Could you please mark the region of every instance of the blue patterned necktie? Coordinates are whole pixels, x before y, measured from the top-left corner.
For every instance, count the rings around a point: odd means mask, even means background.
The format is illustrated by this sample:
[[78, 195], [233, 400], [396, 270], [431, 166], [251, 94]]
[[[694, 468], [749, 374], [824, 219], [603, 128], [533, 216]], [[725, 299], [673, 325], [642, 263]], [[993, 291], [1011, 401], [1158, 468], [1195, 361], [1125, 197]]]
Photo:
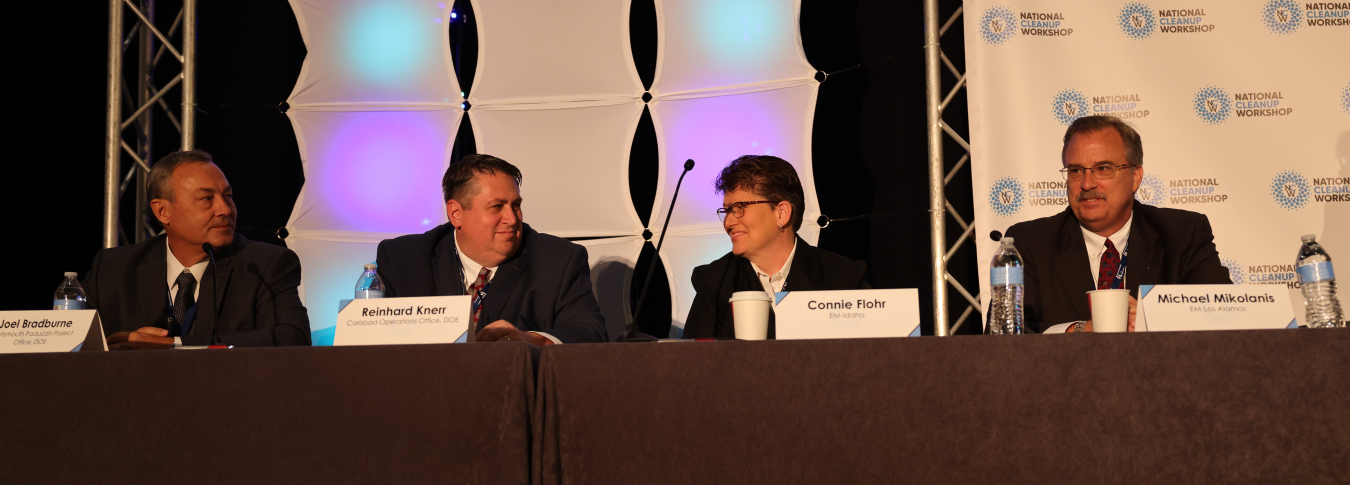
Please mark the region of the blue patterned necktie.
[[[195, 304], [194, 292], [196, 281], [191, 272], [185, 269], [179, 276], [176, 281], [177, 290], [175, 295], [173, 309], [173, 324], [181, 326], [189, 308]], [[180, 330], [181, 335], [190, 335], [191, 328], [184, 328]]]

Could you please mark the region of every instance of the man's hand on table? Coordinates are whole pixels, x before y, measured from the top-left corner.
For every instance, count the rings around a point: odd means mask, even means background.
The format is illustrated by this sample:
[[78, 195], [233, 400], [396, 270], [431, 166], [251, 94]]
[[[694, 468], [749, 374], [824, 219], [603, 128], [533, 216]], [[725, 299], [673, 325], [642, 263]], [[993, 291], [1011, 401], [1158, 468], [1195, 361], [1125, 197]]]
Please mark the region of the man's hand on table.
[[155, 327], [143, 327], [133, 332], [117, 332], [107, 338], [107, 343], [110, 350], [115, 349], [167, 349], [173, 347], [174, 339], [168, 336], [168, 330]]
[[553, 345], [553, 341], [545, 337], [533, 332], [522, 332], [512, 324], [504, 320], [498, 320], [486, 326], [476, 334], [475, 341], [480, 342], [507, 341], [522, 341], [535, 346]]

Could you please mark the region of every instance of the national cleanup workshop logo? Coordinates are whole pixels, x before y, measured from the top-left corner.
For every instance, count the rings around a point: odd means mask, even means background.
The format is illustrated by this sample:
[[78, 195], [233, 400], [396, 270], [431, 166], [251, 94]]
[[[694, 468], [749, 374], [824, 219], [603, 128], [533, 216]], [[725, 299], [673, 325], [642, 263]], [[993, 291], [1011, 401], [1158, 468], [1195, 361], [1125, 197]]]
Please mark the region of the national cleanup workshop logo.
[[1262, 11], [1262, 17], [1267, 28], [1270, 32], [1282, 35], [1290, 34], [1298, 30], [1302, 13], [1299, 3], [1294, 0], [1272, 0], [1266, 3]]
[[1134, 195], [1136, 199], [1145, 204], [1156, 207], [1161, 207], [1166, 205], [1165, 189], [1162, 180], [1151, 174], [1146, 174], [1143, 178], [1141, 185]]
[[1023, 204], [1024, 195], [1019, 181], [1012, 177], [1002, 177], [991, 187], [989, 200], [992, 210], [1001, 216], [1005, 217], [1014, 215], [1019, 211]]
[[1057, 94], [1052, 101], [1052, 113], [1060, 123], [1067, 126], [1077, 119], [1088, 115], [1088, 105], [1087, 100], [1082, 93], [1074, 89], [1064, 89]]
[[1290, 288], [1299, 288], [1295, 264], [1284, 262], [1270, 264], [1253, 264], [1241, 265], [1236, 261], [1228, 259], [1222, 259], [1220, 263], [1229, 269], [1231, 279], [1234, 284], [1251, 284], [1280, 285]]
[[1011, 10], [1002, 6], [995, 6], [986, 10], [981, 17], [980, 30], [982, 38], [989, 44], [999, 45], [1009, 40], [1016, 33], [1015, 26], [1017, 19]]
[[1288, 210], [1297, 210], [1302, 208], [1307, 204], [1309, 197], [1309, 185], [1307, 180], [1301, 173], [1293, 171], [1282, 171], [1273, 178], [1270, 187], [1272, 196], [1277, 204]]
[[1121, 10], [1119, 16], [1119, 24], [1123, 32], [1130, 37], [1134, 39], [1144, 39], [1150, 37], [1154, 30], [1156, 25], [1156, 20], [1152, 11], [1148, 6], [1136, 2], [1132, 2], [1125, 5]]
[[987, 44], [999, 45], [1009, 41], [1016, 34], [1029, 37], [1069, 37], [1075, 30], [1067, 25], [1067, 16], [1062, 12], [1015, 12], [1003, 6], [994, 6], [989, 8], [981, 15], [979, 26], [981, 36]]
[[1207, 86], [1196, 93], [1194, 100], [1194, 107], [1197, 114], [1206, 122], [1212, 124], [1220, 124], [1227, 120], [1232, 109], [1228, 94], [1221, 88], [1214, 86]]
[[1100, 95], [1094, 94], [1089, 98], [1076, 89], [1064, 89], [1057, 93], [1052, 100], [1052, 113], [1061, 124], [1067, 126], [1079, 118], [1090, 115], [1102, 115], [1111, 116], [1122, 119], [1138, 119], [1147, 117], [1151, 112], [1144, 108], [1142, 95], [1138, 93], [1104, 93]]

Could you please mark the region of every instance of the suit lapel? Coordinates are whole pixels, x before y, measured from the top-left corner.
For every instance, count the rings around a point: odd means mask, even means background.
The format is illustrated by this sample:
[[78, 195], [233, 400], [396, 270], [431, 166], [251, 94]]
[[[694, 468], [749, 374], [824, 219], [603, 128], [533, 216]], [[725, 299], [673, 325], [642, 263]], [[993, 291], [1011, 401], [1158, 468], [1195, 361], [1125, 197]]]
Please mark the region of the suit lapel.
[[168, 253], [164, 237], [160, 236], [150, 243], [152, 246], [146, 259], [139, 262], [136, 269], [137, 297], [140, 301], [141, 309], [140, 314], [147, 320], [136, 322], [121, 322], [122, 329], [117, 329], [112, 331], [133, 331], [137, 328], [148, 325], [163, 328], [168, 328], [166, 311], [168, 307], [167, 261]]
[[824, 277], [821, 266], [812, 247], [799, 237], [798, 237], [786, 284], [786, 290], [791, 291], [816, 291], [824, 287]]
[[[484, 326], [498, 319], [510, 296], [515, 285], [520, 279], [527, 265], [525, 255], [528, 250], [529, 239], [534, 232], [526, 226], [522, 230], [524, 240], [516, 254], [510, 259], [500, 265], [489, 284], [486, 298], [484, 299], [481, 318], [479, 322], [480, 326]], [[511, 322], [517, 325], [524, 325], [526, 322]]]
[[453, 229], [436, 245], [431, 261], [431, 266], [433, 281], [433, 295], [440, 296], [456, 296], [464, 294], [464, 282], [461, 277], [461, 264], [455, 246], [455, 235]]
[[1139, 284], [1158, 284], [1161, 270], [1161, 262], [1164, 256], [1164, 248], [1157, 244], [1158, 233], [1140, 210], [1140, 204], [1136, 201], [1133, 210], [1134, 219], [1129, 237], [1128, 250], [1129, 258], [1126, 265], [1127, 287], [1137, 298]]
[[1086, 296], [1086, 292], [1095, 289], [1091, 276], [1091, 270], [1082, 231], [1076, 218], [1070, 213], [1060, 230], [1059, 237], [1059, 252], [1054, 258], [1055, 272], [1061, 280], [1061, 284], [1065, 291], [1064, 297], [1072, 303], [1077, 313], [1081, 315], [1090, 314]]
[[[243, 245], [240, 237], [236, 236], [235, 243], [230, 246], [228, 251], [222, 251], [215, 255], [215, 262], [208, 265], [207, 270], [203, 273], [198, 300], [196, 315], [192, 326], [197, 330], [191, 331], [193, 335], [212, 335], [217, 324], [216, 316], [223, 307], [223, 302], [227, 300], [233, 269], [232, 261], [235, 254]], [[219, 333], [226, 333], [235, 329], [223, 329]], [[217, 281], [220, 286], [216, 287]], [[251, 314], [248, 319], [252, 318]]]

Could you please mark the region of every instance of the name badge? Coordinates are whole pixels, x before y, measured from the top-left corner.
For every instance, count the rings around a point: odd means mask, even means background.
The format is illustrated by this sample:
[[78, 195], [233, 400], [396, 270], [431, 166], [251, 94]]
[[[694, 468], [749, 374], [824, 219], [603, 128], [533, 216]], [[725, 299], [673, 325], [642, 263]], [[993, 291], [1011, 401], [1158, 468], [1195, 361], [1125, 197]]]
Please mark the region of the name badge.
[[870, 289], [866, 290], [794, 291], [778, 293], [774, 309], [776, 321], [776, 340], [804, 339], [869, 338], [919, 336], [919, 322], [918, 289]]
[[438, 296], [426, 297], [368, 299], [353, 300], [338, 313], [333, 340], [333, 346], [452, 343], [468, 332], [470, 319], [470, 296]]
[[1137, 319], [1142, 320], [1142, 328], [1148, 331], [1241, 330], [1257, 329], [1296, 328], [1297, 324], [1291, 309], [1290, 294], [1283, 286], [1263, 285], [1141, 285]]
[[35, 353], [89, 351], [106, 351], [107, 347], [97, 310], [48, 310], [46, 311], [10, 311], [0, 312], [0, 353]]

